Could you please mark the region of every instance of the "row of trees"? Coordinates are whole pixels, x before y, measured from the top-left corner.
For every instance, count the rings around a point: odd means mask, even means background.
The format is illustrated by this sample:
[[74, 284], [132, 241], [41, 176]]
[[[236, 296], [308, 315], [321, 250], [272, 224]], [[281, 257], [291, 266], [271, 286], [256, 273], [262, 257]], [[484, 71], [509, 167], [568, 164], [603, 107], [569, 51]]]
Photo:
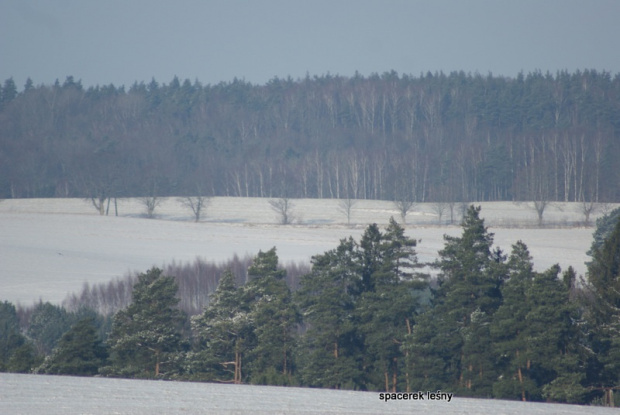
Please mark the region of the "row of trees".
[[537, 200], [613, 202], [620, 199], [617, 187], [619, 147], [620, 77], [592, 70], [552, 74], [536, 72], [511, 78], [466, 74], [462, 72], [428, 74], [417, 77], [392, 72], [381, 75], [344, 77], [328, 75], [297, 80], [276, 78], [262, 86], [237, 80], [212, 86], [175, 78], [168, 84], [136, 83], [127, 89], [113, 85], [85, 88], [71, 76], [62, 83], [35, 86], [30, 79], [21, 92], [9, 78], [0, 89], [0, 197], [87, 197], [104, 201], [111, 197], [136, 196], [150, 197], [180, 195], [341, 198], [430, 201]]
[[[599, 223], [587, 279], [579, 284], [572, 267], [562, 273], [557, 265], [543, 272], [535, 272], [526, 245], [517, 241], [508, 255], [493, 246], [493, 237], [479, 216], [480, 208], [470, 207], [465, 215], [461, 237], [447, 237], [436, 264], [440, 275], [434, 280], [420, 270], [415, 250], [417, 241], [405, 235], [403, 228], [392, 219], [384, 231], [370, 224], [359, 241], [345, 239], [334, 249], [312, 258], [312, 270], [301, 278], [299, 289], [292, 291], [286, 281], [286, 271], [279, 266], [275, 248], [258, 254], [247, 270], [247, 280], [243, 285], [231, 270], [224, 272], [209, 302], [199, 314], [189, 317], [179, 309], [176, 280], [156, 267], [137, 277], [130, 304], [106, 319], [84, 309], [70, 314], [58, 307], [41, 304], [31, 318], [26, 338], [20, 331], [14, 307], [5, 302], [1, 310], [3, 328], [0, 348], [2, 369], [72, 374], [175, 379], [386, 391], [449, 390], [461, 396], [491, 397], [511, 399], [613, 404], [613, 390], [620, 388], [620, 258], [620, 234], [619, 209]], [[68, 325], [56, 344], [43, 344], [38, 331], [53, 327], [41, 318], [57, 312]]]

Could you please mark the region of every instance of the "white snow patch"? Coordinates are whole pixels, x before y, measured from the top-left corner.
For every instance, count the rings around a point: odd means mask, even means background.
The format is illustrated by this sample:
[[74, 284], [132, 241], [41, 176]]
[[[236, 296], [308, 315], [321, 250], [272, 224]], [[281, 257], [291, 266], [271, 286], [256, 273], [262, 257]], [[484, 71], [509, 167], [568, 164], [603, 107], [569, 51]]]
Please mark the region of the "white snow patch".
[[[153, 266], [162, 266], [166, 263], [192, 261], [197, 257], [218, 262], [228, 260], [234, 253], [255, 255], [276, 245], [281, 262], [309, 261], [312, 256], [336, 247], [340, 239], [352, 236], [358, 240], [367, 225], [374, 222], [384, 227], [392, 215], [399, 220], [398, 212], [390, 201], [359, 200], [352, 209], [352, 226], [346, 226], [346, 217], [338, 208], [339, 201], [331, 199], [293, 199], [292, 214], [298, 219], [295, 225], [283, 226], [277, 224], [277, 216], [268, 203], [269, 199], [216, 197], [207, 207], [205, 218], [198, 223], [193, 222], [192, 213], [175, 198], [167, 198], [156, 210], [157, 219], [145, 219], [143, 206], [138, 199], [119, 200], [119, 217], [114, 216], [114, 205], [110, 205], [110, 216], [99, 216], [89, 201], [81, 199], [9, 199], [0, 203], [0, 301], [27, 304], [40, 299], [60, 303], [68, 293], [79, 291], [85, 282], [94, 284], [108, 281], [132, 271], [142, 272]], [[541, 271], [558, 262], [564, 270], [571, 264], [580, 274], [585, 273], [586, 252], [591, 245], [593, 228], [579, 227], [535, 228], [536, 215], [526, 204], [516, 205], [509, 202], [482, 202], [482, 216], [495, 234], [495, 243], [508, 253], [512, 244], [519, 240], [526, 242], [534, 259], [535, 268]], [[421, 241], [417, 249], [420, 261], [432, 261], [443, 246], [443, 234], [458, 236], [462, 230], [456, 225], [439, 225], [431, 204], [418, 204], [408, 216], [407, 234]], [[550, 206], [545, 214], [545, 223], [559, 225], [577, 222], [583, 219], [578, 204], [565, 203]], [[444, 222], [450, 215], [446, 212]]]
[[391, 414], [395, 415], [417, 413], [435, 415], [480, 414], [487, 413], [509, 415], [523, 414], [532, 415], [576, 415], [617, 414], [617, 409], [609, 408], [512, 401], [454, 398], [450, 401], [408, 400], [383, 402], [379, 398], [379, 393], [298, 388], [159, 381], [13, 374], [0, 373], [0, 413], [16, 415], [23, 414], [67, 415], [74, 414], [106, 415], [113, 414], [139, 415], [162, 414], [170, 415], [185, 414], [239, 415], [244, 414], [270, 415], [285, 414], [301, 414], [305, 415], [336, 414], [340, 415]]

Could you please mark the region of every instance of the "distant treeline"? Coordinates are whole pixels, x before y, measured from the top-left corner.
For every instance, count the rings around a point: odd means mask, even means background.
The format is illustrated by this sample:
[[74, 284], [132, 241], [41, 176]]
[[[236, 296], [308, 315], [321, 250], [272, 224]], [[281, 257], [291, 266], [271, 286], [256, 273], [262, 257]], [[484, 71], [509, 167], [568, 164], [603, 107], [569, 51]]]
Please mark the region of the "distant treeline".
[[514, 78], [456, 72], [409, 76], [391, 72], [364, 77], [357, 74], [351, 77], [324, 75], [295, 80], [275, 78], [262, 86], [237, 80], [212, 86], [175, 78], [169, 83], [135, 83], [128, 88], [111, 85], [85, 88], [71, 76], [53, 85], [36, 85], [29, 79], [21, 91], [10, 78], [0, 88], [0, 198], [49, 197], [91, 197], [101, 201], [112, 197], [189, 195], [327, 198], [409, 199], [421, 202], [447, 201], [538, 200], [612, 202], [620, 200], [620, 76], [587, 69], [575, 72], [521, 74]]
[[[26, 315], [9, 302], [0, 303], [0, 371], [36, 373], [262, 384], [399, 392], [439, 390], [460, 396], [614, 405], [614, 393], [620, 386], [620, 208], [598, 220], [586, 280], [579, 281], [572, 267], [562, 272], [557, 264], [543, 272], [535, 272], [527, 246], [518, 240], [507, 253], [496, 247], [476, 207], [470, 206], [462, 220], [462, 233], [459, 237], [446, 236], [435, 267], [439, 276], [431, 280], [417, 260], [417, 241], [405, 235], [402, 227], [393, 218], [383, 231], [375, 224], [369, 225], [359, 240], [342, 239], [338, 247], [313, 257], [311, 269], [288, 268], [301, 275], [293, 277], [280, 265], [275, 247], [248, 260], [235, 259], [219, 266], [198, 261], [193, 265], [168, 267], [176, 276], [155, 267], [128, 280], [134, 286], [116, 284], [104, 296], [85, 288], [83, 298], [73, 297], [67, 304], [71, 309], [40, 302]], [[128, 300], [103, 310], [100, 306], [111, 298], [110, 293]], [[199, 285], [211, 292], [208, 303], [203, 292], [202, 309], [196, 310]]]

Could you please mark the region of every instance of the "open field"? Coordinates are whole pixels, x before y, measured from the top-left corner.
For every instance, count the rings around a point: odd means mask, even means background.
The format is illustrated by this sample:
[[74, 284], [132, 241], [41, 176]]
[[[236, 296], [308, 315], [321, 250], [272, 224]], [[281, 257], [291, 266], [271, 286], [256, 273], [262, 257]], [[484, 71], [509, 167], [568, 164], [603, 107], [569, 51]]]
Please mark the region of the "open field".
[[[281, 262], [308, 261], [314, 255], [336, 247], [340, 239], [350, 235], [359, 238], [367, 224], [375, 222], [383, 227], [392, 215], [399, 219], [397, 211], [391, 202], [360, 200], [353, 207], [350, 227], [346, 225], [346, 217], [338, 208], [338, 200], [293, 200], [292, 212], [296, 219], [293, 225], [278, 225], [276, 213], [271, 209], [267, 198], [212, 198], [205, 217], [198, 223], [193, 222], [191, 212], [175, 198], [167, 199], [156, 209], [156, 219], [145, 219], [143, 206], [138, 199], [121, 200], [118, 205], [119, 217], [114, 216], [114, 205], [110, 206], [110, 216], [99, 216], [89, 201], [78, 199], [11, 199], [0, 202], [0, 299], [27, 305], [40, 299], [60, 303], [69, 292], [78, 291], [85, 282], [94, 283], [105, 282], [133, 271], [144, 271], [153, 265], [160, 266], [166, 263], [191, 261], [198, 257], [218, 262], [226, 260], [234, 254], [252, 254], [276, 246]], [[586, 252], [591, 244], [593, 228], [574, 225], [584, 219], [577, 204], [557, 204], [549, 207], [545, 214], [546, 228], [536, 228], [536, 214], [526, 204], [516, 205], [509, 202], [481, 203], [483, 216], [495, 236], [496, 245], [508, 252], [511, 244], [521, 239], [529, 246], [537, 270], [542, 270], [557, 262], [564, 269], [571, 264], [581, 275], [585, 272]], [[447, 211], [441, 226], [431, 204], [419, 204], [407, 217], [407, 234], [421, 241], [417, 249], [420, 261], [432, 261], [443, 246], [443, 234], [460, 235], [459, 225], [446, 225]]]
[[0, 373], [0, 414], [27, 415], [35, 414], [58, 415], [86, 414], [95, 415], [123, 414], [130, 415], [164, 414], [169, 415], [186, 414], [234, 415], [245, 414], [268, 415], [289, 414], [318, 415], [329, 414], [342, 415], [389, 414], [393, 415], [408, 414], [453, 415], [462, 414], [593, 415], [616, 414], [618, 409], [609, 408], [511, 401], [455, 398], [439, 401], [419, 400], [381, 401], [377, 392], [364, 392], [258, 386], [95, 378], [82, 378], [61, 376], [26, 375]]

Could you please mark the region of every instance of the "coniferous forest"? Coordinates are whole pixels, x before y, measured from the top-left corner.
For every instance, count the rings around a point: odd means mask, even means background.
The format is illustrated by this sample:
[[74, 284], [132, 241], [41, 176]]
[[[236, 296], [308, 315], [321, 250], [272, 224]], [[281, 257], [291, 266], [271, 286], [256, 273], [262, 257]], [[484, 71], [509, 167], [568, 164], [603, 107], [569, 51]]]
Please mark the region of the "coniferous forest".
[[295, 80], [274, 78], [265, 85], [254, 85], [241, 80], [205, 86], [196, 81], [174, 79], [168, 83], [135, 83], [129, 87], [109, 85], [85, 88], [71, 76], [53, 85], [35, 85], [31, 79], [20, 89], [10, 78], [2, 84], [0, 98], [0, 198], [51, 197], [89, 197], [103, 200], [113, 197], [205, 195], [308, 198], [409, 199], [419, 202], [513, 200], [612, 202], [620, 200], [620, 166], [620, 76], [593, 70], [573, 72], [521, 74], [515, 78], [457, 72], [410, 76], [389, 72], [365, 77], [357, 74], [351, 77], [324, 75]]
[[[294, 288], [287, 270], [279, 264], [276, 247], [258, 254], [247, 262], [236, 258], [220, 269], [217, 285], [202, 308], [186, 313], [181, 305], [188, 295], [179, 291], [180, 278], [155, 267], [131, 279], [134, 288], [117, 290], [106, 298], [89, 296], [88, 289], [67, 308], [41, 302], [30, 309], [0, 302], [0, 371], [88, 376], [99, 375], [116, 377], [300, 386], [377, 391], [448, 391], [460, 396], [614, 406], [614, 393], [620, 386], [620, 208], [598, 220], [586, 280], [579, 278], [571, 267], [563, 271], [556, 265], [542, 272], [535, 272], [527, 246], [517, 240], [507, 252], [493, 246], [493, 237], [480, 217], [480, 209], [471, 205], [463, 218], [461, 236], [444, 236], [444, 246], [434, 264], [419, 264], [416, 252], [417, 242], [393, 218], [383, 230], [375, 224], [369, 225], [359, 240], [343, 239], [336, 248], [312, 257], [311, 268], [295, 278]], [[130, 302], [113, 304], [121, 296], [131, 296]], [[427, 272], [429, 265], [439, 272], [432, 279]]]

